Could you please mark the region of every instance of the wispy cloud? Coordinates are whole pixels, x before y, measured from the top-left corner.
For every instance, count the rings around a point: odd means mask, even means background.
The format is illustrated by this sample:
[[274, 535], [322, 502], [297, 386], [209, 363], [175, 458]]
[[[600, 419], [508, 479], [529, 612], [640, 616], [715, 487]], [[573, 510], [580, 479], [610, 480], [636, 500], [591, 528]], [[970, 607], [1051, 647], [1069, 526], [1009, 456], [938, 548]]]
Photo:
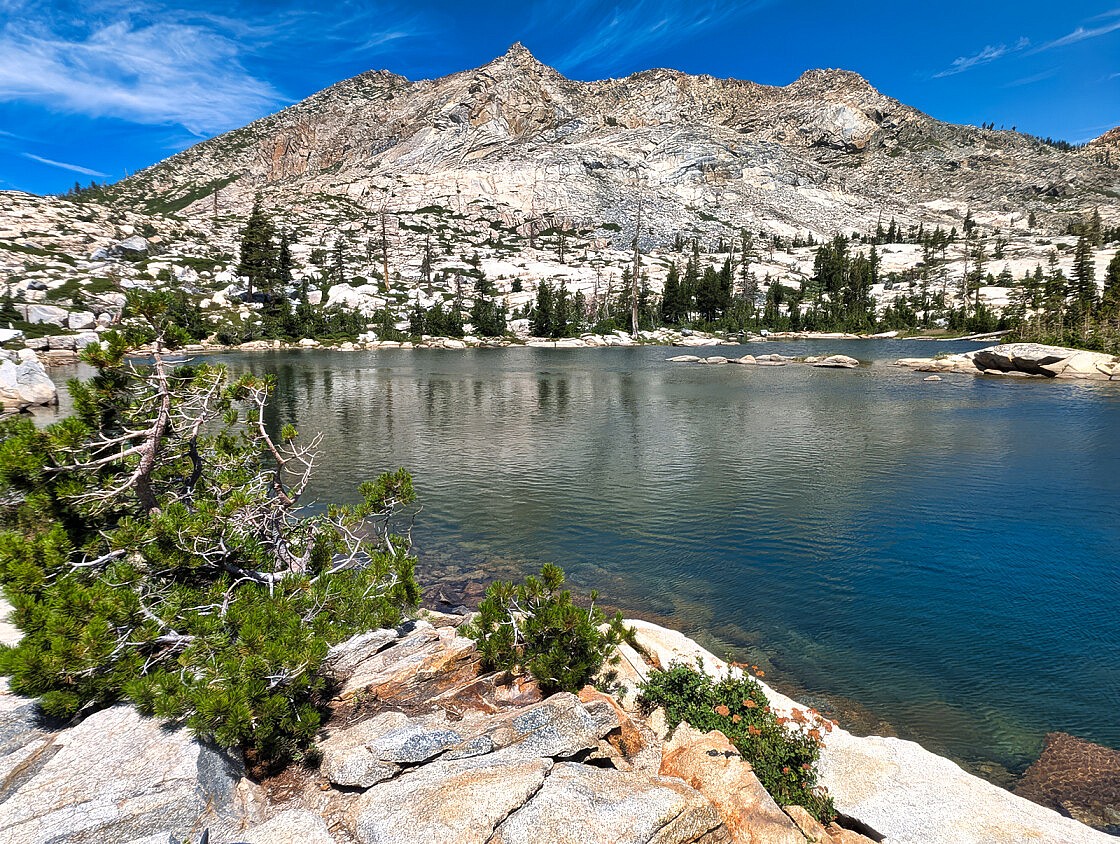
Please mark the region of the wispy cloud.
[[41, 157], [32, 153], [24, 152], [22, 157], [50, 166], [86, 175], [91, 176], [104, 177], [108, 178], [108, 174], [78, 165], [53, 160]]
[[1007, 44], [987, 45], [977, 53], [970, 56], [961, 56], [956, 58], [949, 67], [933, 75], [933, 78], [942, 78], [958, 74], [969, 70], [977, 66], [988, 64], [1002, 58], [1006, 55], [1026, 49], [1031, 44], [1028, 38], [1020, 38], [1015, 44], [1009, 47]]
[[162, 21], [146, 25], [124, 20], [96, 26], [83, 33], [61, 33], [13, 19], [0, 32], [0, 100], [20, 100], [40, 103], [56, 110], [98, 117], [109, 116], [146, 124], [179, 124], [198, 136], [213, 133], [261, 115], [284, 101], [272, 85], [249, 74], [239, 62], [237, 45], [226, 36], [199, 26]]
[[[1090, 39], [1100, 37], [1111, 33], [1120, 30], [1120, 20], [1113, 20], [1112, 22], [1100, 26], [1087, 28], [1083, 26], [1079, 26], [1071, 32], [1066, 35], [1040, 45], [1030, 52], [1035, 53], [1066, 46]], [[1111, 16], [1120, 15], [1120, 10], [1115, 10], [1107, 14]], [[1098, 20], [1104, 16], [1098, 16]]]
[[210, 135], [245, 123], [292, 101], [250, 65], [280, 51], [293, 56], [304, 54], [312, 39], [331, 42], [348, 55], [372, 51], [417, 33], [404, 26], [385, 27], [375, 15], [386, 7], [349, 1], [327, 10], [291, 10], [270, 6], [265, 14], [237, 0], [230, 0], [223, 14], [201, 11], [172, 10], [153, 4], [115, 0], [82, 0], [57, 3], [47, 13], [23, 0], [1, 0], [0, 31], [0, 100], [36, 103], [56, 111], [121, 119], [139, 124], [181, 126], [197, 137]]
[[1005, 88], [1012, 88], [1030, 85], [1054, 77], [1058, 71], [1056, 67], [1051, 69], [1025, 77], [1008, 82], [1001, 87]]
[[568, 51], [555, 59], [554, 63], [559, 69], [594, 68], [676, 43], [765, 6], [766, 0], [743, 3], [729, 3], [706, 0], [684, 3], [673, 0], [640, 0], [624, 5], [615, 6], [589, 0], [573, 0], [559, 11], [551, 4], [541, 4], [542, 9], [547, 6], [547, 15], [542, 11], [530, 22], [529, 31], [569, 31], [582, 33]]
[[[1053, 49], [1067, 46], [1120, 31], [1120, 7], [1097, 15], [1089, 19], [1090, 22], [1108, 21], [1096, 26], [1078, 26], [1066, 35], [1032, 46], [1032, 42], [1026, 38], [1021, 38], [1012, 46], [1002, 43], [995, 45], [987, 45], [976, 54], [956, 58], [949, 67], [937, 73], [933, 74], [933, 78], [942, 78], [965, 72], [977, 66], [985, 65], [1015, 53], [1023, 53], [1033, 55]], [[1028, 77], [1026, 81], [1005, 86], [1010, 87], [1016, 84], [1028, 84], [1039, 79]]]

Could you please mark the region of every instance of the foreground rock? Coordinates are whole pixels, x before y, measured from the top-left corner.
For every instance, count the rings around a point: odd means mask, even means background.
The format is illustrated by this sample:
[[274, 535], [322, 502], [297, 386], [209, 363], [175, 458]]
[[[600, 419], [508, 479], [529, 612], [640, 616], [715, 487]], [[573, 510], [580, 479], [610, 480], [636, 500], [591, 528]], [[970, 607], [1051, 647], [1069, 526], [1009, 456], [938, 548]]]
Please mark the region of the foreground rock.
[[[108, 844], [153, 836], [153, 840], [184, 840], [204, 826], [227, 829], [255, 816], [256, 787], [244, 779], [242, 766], [223, 753], [192, 740], [186, 731], [167, 729], [158, 721], [142, 717], [132, 707], [120, 706], [96, 713], [75, 727], [54, 733], [28, 728], [4, 745], [0, 765], [7, 772], [0, 789], [0, 840], [30, 844], [65, 841], [69, 844]], [[29, 713], [21, 708], [4, 714], [5, 733], [18, 718], [27, 724]]]
[[700, 733], [686, 724], [680, 724], [665, 747], [661, 768], [662, 775], [677, 777], [696, 789], [716, 807], [728, 830], [732, 841], [745, 843], [763, 841], [773, 844], [804, 844], [806, 838], [787, 814], [782, 811], [759, 782], [750, 765], [721, 732]]
[[[951, 761], [931, 753], [915, 743], [894, 738], [858, 737], [834, 725], [824, 736], [818, 778], [828, 789], [839, 812], [878, 834], [886, 844], [1020, 844], [1024, 842], [1061, 842], [1065, 844], [1107, 844], [1115, 839], [967, 773]], [[701, 664], [715, 676], [738, 671], [679, 633], [642, 621], [627, 621], [635, 628], [639, 645], [661, 666], [677, 661]], [[810, 711], [760, 682], [774, 710], [787, 717]], [[624, 672], [632, 685], [649, 670], [649, 664], [633, 650], [624, 645]]]
[[1105, 354], [1030, 343], [1013, 343], [994, 346], [962, 354], [938, 356], [933, 358], [906, 358], [897, 360], [894, 364], [923, 372], [978, 374], [1000, 374], [1102, 381], [1120, 381], [1120, 358]]
[[[864, 844], [871, 840], [956, 844], [1046, 841], [1086, 844], [1113, 840], [1055, 812], [983, 782], [908, 741], [855, 737], [836, 727], [826, 734], [820, 773], [848, 827], [823, 826], [798, 807], [779, 808], [760, 786], [750, 766], [720, 732], [701, 734], [681, 724], [666, 741], [664, 719], [642, 716], [635, 706], [635, 687], [654, 667], [699, 660], [711, 674], [737, 671], [677, 632], [636, 620], [637, 648], [621, 646], [616, 696], [590, 688], [543, 698], [532, 682], [483, 672], [472, 643], [456, 633], [460, 618], [432, 613], [429, 619], [357, 636], [331, 650], [326, 668], [341, 689], [319, 742], [323, 758], [318, 768], [296, 765], [257, 786], [244, 777], [241, 763], [123, 705], [92, 715], [76, 727], [61, 729], [39, 722], [34, 704], [0, 691], [0, 840], [32, 844], [160, 844], [198, 840], [205, 827], [217, 842], [359, 844], [403, 841], [590, 844]], [[773, 708], [799, 722], [814, 713], [767, 688]]]

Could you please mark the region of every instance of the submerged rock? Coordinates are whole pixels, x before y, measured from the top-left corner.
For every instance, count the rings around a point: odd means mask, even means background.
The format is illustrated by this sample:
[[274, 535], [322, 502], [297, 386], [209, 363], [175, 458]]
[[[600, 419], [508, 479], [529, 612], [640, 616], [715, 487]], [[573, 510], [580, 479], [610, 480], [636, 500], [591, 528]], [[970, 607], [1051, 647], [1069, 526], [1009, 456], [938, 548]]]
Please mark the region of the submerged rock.
[[1047, 734], [1044, 750], [1039, 759], [1028, 769], [1015, 789], [1015, 793], [1095, 827], [1120, 833], [1120, 752], [1061, 732]]

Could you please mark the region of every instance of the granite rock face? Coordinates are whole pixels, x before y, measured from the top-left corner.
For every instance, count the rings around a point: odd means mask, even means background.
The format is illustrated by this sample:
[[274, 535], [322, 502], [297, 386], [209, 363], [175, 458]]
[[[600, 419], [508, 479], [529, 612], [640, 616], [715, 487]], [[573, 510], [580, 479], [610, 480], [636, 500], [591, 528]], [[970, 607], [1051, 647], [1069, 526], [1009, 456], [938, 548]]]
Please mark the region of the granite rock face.
[[751, 766], [723, 734], [715, 731], [703, 735], [686, 724], [680, 724], [663, 749], [661, 775], [678, 777], [705, 796], [716, 808], [735, 844], [804, 844], [805, 837], [791, 819], [773, 800], [756, 777]]
[[16, 360], [0, 357], [0, 409], [10, 410], [32, 406], [52, 405], [58, 402], [58, 390], [35, 353], [25, 349]]
[[[244, 779], [242, 767], [225, 754], [194, 741], [185, 731], [167, 729], [158, 721], [142, 717], [131, 707], [119, 706], [94, 714], [73, 728], [48, 735], [22, 727], [22, 736], [31, 741], [12, 751], [20, 759], [6, 779], [0, 801], [0, 840], [33, 844], [64, 841], [70, 844], [118, 844], [151, 835], [177, 835], [182, 841], [202, 826], [229, 827], [251, 817], [255, 788]], [[5, 713], [4, 722], [15, 716], [26, 724], [26, 712]]]
[[[819, 766], [819, 781], [829, 790], [838, 811], [877, 833], [885, 844], [1022, 844], [1026, 842], [1061, 842], [1065, 844], [1105, 844], [1116, 839], [968, 774], [953, 762], [930, 752], [915, 743], [894, 738], [855, 736], [835, 725], [825, 733]], [[651, 661], [665, 668], [674, 662], [699, 663], [715, 677], [738, 671], [678, 632], [639, 620], [626, 620], [636, 630], [637, 640]], [[648, 675], [651, 663], [627, 646], [623, 646], [620, 673], [625, 685], [632, 686]], [[775, 712], [788, 717], [806, 708], [759, 681]]]

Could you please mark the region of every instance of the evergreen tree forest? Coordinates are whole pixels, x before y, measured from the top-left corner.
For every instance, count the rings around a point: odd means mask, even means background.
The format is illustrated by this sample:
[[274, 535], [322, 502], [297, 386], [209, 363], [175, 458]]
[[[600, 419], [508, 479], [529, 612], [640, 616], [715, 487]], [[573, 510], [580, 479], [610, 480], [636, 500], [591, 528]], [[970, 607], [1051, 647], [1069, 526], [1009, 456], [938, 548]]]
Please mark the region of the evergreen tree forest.
[[[261, 338], [347, 339], [372, 328], [381, 339], [399, 340], [429, 336], [462, 337], [469, 331], [483, 337], [505, 337], [512, 319], [526, 319], [531, 335], [556, 339], [589, 333], [630, 332], [634, 295], [640, 330], [663, 327], [734, 333], [764, 331], [870, 332], [940, 329], [969, 334], [1007, 330], [1019, 338], [1103, 350], [1116, 349], [1115, 261], [1102, 279], [1095, 278], [1092, 249], [1120, 239], [1120, 229], [1104, 226], [1097, 211], [1069, 227], [1078, 238], [1072, 275], [1068, 279], [1055, 262], [1017, 280], [997, 263], [1004, 260], [1008, 241], [998, 229], [984, 232], [968, 212], [959, 230], [881, 221], [870, 234], [839, 234], [819, 244], [810, 233], [789, 238], [741, 229], [737, 238], [712, 242], [713, 252], [703, 252], [699, 238], [676, 237], [669, 255], [650, 259], [661, 263], [665, 280], [660, 295], [650, 285], [649, 266], [642, 266], [635, 286], [629, 264], [591, 296], [545, 280], [537, 282], [531, 303], [511, 314], [476, 252], [460, 269], [434, 271], [432, 238], [426, 237], [421, 268], [428, 291], [427, 307], [415, 303], [407, 313], [407, 329], [401, 331], [390, 308], [369, 317], [348, 308], [312, 305], [308, 280], [295, 280], [289, 233], [276, 227], [256, 203], [241, 233], [238, 273], [247, 280], [245, 298], [255, 304], [259, 320], [221, 325], [217, 334], [228, 345]], [[812, 248], [812, 275], [799, 287], [755, 272], [764, 251]], [[342, 235], [330, 247], [313, 250], [311, 258], [327, 285], [351, 282], [352, 246]], [[880, 249], [897, 243], [921, 246], [921, 261], [904, 271], [883, 272]], [[980, 289], [995, 286], [1013, 290], [1011, 306], [998, 314], [986, 305]], [[179, 304], [180, 318], [195, 337], [204, 336], [207, 328], [199, 312], [184, 301]], [[949, 264], [964, 261], [964, 273], [949, 274]], [[887, 292], [878, 304], [872, 290], [878, 284]], [[557, 248], [571, 251], [567, 241], [557, 234]], [[432, 302], [434, 289], [453, 290]]]

